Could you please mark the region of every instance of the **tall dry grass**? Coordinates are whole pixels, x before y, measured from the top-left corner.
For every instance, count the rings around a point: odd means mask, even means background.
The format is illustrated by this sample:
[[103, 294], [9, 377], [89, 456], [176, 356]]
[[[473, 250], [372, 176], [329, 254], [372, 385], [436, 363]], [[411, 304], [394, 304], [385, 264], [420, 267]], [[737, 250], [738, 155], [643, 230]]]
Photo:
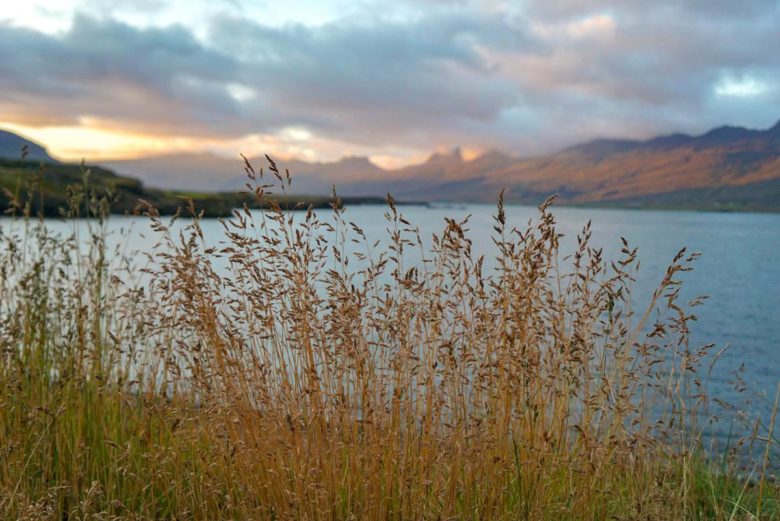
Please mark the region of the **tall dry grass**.
[[[348, 221], [336, 196], [329, 217], [309, 211], [297, 219], [270, 199], [267, 212], [240, 211], [223, 223], [227, 241], [216, 246], [206, 242], [194, 207], [182, 227], [165, 221], [148, 209], [159, 242], [144, 261], [109, 250], [104, 221], [106, 202], [83, 188], [72, 191], [70, 216], [90, 216], [87, 236], [53, 237], [44, 222], [28, 215], [0, 236], [0, 517], [7, 519], [398, 519], [777, 519], [779, 493], [766, 458], [755, 460], [744, 475], [711, 463], [701, 449], [705, 367], [716, 355], [710, 348], [689, 345], [692, 303], [680, 303], [679, 277], [697, 257], [682, 251], [675, 257], [650, 301], [635, 310], [630, 291], [638, 253], [624, 242], [621, 261], [609, 262], [589, 244], [590, 228], [585, 225], [572, 255], [563, 257], [549, 200], [539, 208], [539, 218], [523, 229], [510, 228], [501, 200], [495, 215], [493, 234], [495, 260], [473, 253], [468, 221], [447, 220], [441, 232], [427, 241], [388, 196], [388, 244], [371, 243], [359, 225]], [[271, 160], [265, 175], [247, 163], [248, 188], [262, 199], [276, 186], [286, 191], [291, 181]]]

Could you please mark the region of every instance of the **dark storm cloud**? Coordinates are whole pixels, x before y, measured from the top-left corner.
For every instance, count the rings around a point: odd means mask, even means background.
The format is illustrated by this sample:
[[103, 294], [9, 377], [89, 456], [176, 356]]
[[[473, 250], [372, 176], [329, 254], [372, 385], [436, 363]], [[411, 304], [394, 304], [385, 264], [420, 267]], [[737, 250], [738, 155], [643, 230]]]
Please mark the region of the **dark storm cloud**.
[[[694, 131], [725, 122], [764, 127], [780, 116], [780, 57], [780, 10], [776, 1], [748, 0], [739, 4], [717, 0], [681, 2], [531, 1], [522, 9], [504, 9], [498, 1], [478, 5], [460, 1], [408, 1], [417, 7], [415, 16], [393, 17], [374, 12], [319, 26], [290, 25], [277, 28], [234, 16], [215, 17], [200, 39], [183, 26], [141, 30], [109, 19], [77, 16], [70, 31], [58, 36], [0, 25], [0, 109], [15, 116], [77, 123], [84, 116], [119, 122], [135, 129], [187, 135], [238, 136], [254, 132], [272, 132], [286, 126], [306, 126], [320, 136], [361, 144], [423, 147], [457, 143], [501, 146], [525, 151], [603, 135], [641, 135], [678, 129]], [[759, 85], [750, 95], [718, 96], [715, 87], [729, 81]]]

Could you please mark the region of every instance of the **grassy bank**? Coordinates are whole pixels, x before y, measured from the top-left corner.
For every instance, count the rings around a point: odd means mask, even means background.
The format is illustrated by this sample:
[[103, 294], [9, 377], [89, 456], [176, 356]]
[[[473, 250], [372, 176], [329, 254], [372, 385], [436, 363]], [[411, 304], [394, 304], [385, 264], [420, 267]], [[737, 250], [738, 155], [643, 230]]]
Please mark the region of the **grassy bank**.
[[[118, 262], [104, 235], [108, 202], [75, 190], [67, 202], [92, 216], [88, 234], [57, 238], [29, 214], [1, 229], [0, 266], [0, 519], [394, 519], [551, 519], [777, 519], [780, 494], [769, 463], [778, 448], [769, 441], [751, 455], [746, 447], [771, 437], [773, 427], [711, 459], [704, 455], [700, 426], [708, 416], [702, 381], [717, 352], [688, 343], [694, 303], [679, 303], [679, 277], [696, 258], [683, 251], [674, 258], [651, 301], [636, 307], [629, 297], [638, 255], [626, 242], [620, 262], [608, 263], [588, 244], [589, 228], [585, 226], [572, 257], [560, 255], [554, 219], [546, 203], [526, 229], [509, 228], [501, 202], [496, 211], [493, 233], [497, 271], [472, 252], [467, 222], [448, 221], [428, 247], [390, 198], [387, 211], [388, 247], [369, 243], [358, 224], [346, 222], [338, 199], [327, 222], [310, 212], [296, 226], [271, 198], [271, 212], [237, 214], [225, 224], [227, 243], [207, 245], [197, 219], [187, 220], [183, 234], [148, 208], [160, 246]], [[286, 183], [273, 164], [268, 172], [248, 170], [250, 184]], [[425, 261], [411, 265], [410, 250], [418, 250]]]

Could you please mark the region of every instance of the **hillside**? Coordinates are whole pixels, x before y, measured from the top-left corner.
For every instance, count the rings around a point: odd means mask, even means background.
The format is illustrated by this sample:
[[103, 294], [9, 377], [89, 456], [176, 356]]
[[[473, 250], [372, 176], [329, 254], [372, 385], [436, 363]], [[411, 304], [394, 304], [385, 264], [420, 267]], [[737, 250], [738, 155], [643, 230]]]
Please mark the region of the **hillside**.
[[[130, 174], [158, 188], [179, 189], [183, 184], [196, 187], [200, 190], [234, 190], [243, 187], [246, 181], [243, 161], [238, 155], [233, 159], [227, 159], [207, 153], [173, 154], [136, 159], [107, 161], [104, 165], [116, 171]], [[387, 172], [370, 162], [367, 158], [357, 157], [347, 157], [338, 161], [329, 163], [294, 160], [280, 161], [280, 165], [293, 173], [296, 191], [324, 195], [329, 194], [334, 183], [339, 186], [353, 183], [359, 179], [375, 177], [380, 180]], [[249, 159], [256, 167], [265, 166], [267, 162], [264, 157]], [[378, 191], [369, 195], [383, 194], [387, 191]]]
[[[253, 195], [236, 192], [185, 192], [147, 188], [137, 179], [119, 175], [112, 171], [101, 167], [93, 166], [89, 168], [88, 187], [99, 196], [111, 193], [113, 202], [111, 208], [113, 214], [131, 214], [139, 211], [140, 200], [148, 202], [164, 215], [171, 215], [184, 206], [184, 198], [192, 198], [196, 207], [208, 217], [221, 217], [230, 215], [234, 209], [242, 207], [244, 203], [253, 208], [261, 206]], [[40, 210], [46, 216], [54, 217], [62, 215], [62, 211], [68, 206], [68, 187], [84, 185], [84, 174], [81, 165], [58, 163], [43, 163], [36, 161], [9, 160], [0, 158], [0, 212], [8, 210], [15, 196], [23, 206], [28, 200], [33, 214], [38, 214]], [[322, 196], [291, 195], [287, 198], [276, 201], [284, 207], [295, 209], [298, 205], [305, 209], [310, 205], [316, 208], [329, 208], [330, 198]], [[354, 198], [343, 198], [343, 204], [376, 204], [385, 202], [383, 198]], [[33, 181], [40, 171], [42, 175], [40, 186]], [[35, 188], [34, 196], [30, 198], [27, 193], [31, 185]]]
[[[731, 126], [720, 127], [698, 136], [676, 133], [641, 141], [618, 139], [601, 139], [573, 146], [556, 153], [532, 158], [519, 158], [494, 150], [468, 161], [463, 159], [459, 149], [431, 155], [425, 162], [393, 170], [383, 169], [364, 157], [347, 157], [335, 162], [284, 161], [279, 164], [293, 173], [293, 191], [326, 197], [334, 184], [342, 197], [377, 197], [389, 192], [401, 199], [440, 201], [471, 201], [494, 202], [500, 189], [507, 188], [506, 198], [510, 202], [536, 204], [555, 192], [561, 204], [605, 206], [780, 211], [780, 127], [779, 123], [766, 130], [753, 130]], [[184, 188], [206, 192], [234, 193], [244, 187], [243, 162], [239, 159], [225, 159], [208, 153], [170, 155], [131, 160], [106, 162], [103, 166], [134, 177], [164, 194]], [[40, 154], [43, 148], [28, 142], [31, 153]], [[265, 158], [249, 159], [258, 167], [266, 164]]]
[[58, 163], [55, 159], [50, 156], [44, 147], [34, 142], [16, 134], [6, 131], [0, 129], [0, 158], [13, 159], [21, 159], [23, 154], [24, 147], [26, 147], [26, 159], [32, 161], [42, 161], [50, 163]]
[[[767, 130], [761, 131], [723, 126], [699, 136], [677, 134], [662, 136], [645, 141], [615, 140], [598, 140], [568, 148], [557, 153], [533, 158], [517, 159], [494, 151], [470, 161], [463, 161], [457, 153], [449, 156], [433, 156], [425, 163], [389, 173], [383, 183], [396, 179], [395, 192], [400, 198], [414, 193], [430, 200], [470, 201], [494, 201], [501, 188], [507, 188], [507, 201], [536, 204], [554, 192], [562, 204], [603, 206], [780, 211], [780, 123]], [[358, 182], [340, 190], [344, 193], [361, 193], [366, 182]]]
[[[780, 211], [780, 127], [779, 123], [768, 130], [753, 130], [725, 125], [698, 136], [676, 133], [641, 141], [618, 139], [601, 139], [573, 146], [556, 153], [532, 158], [519, 158], [497, 151], [490, 151], [472, 160], [464, 161], [458, 149], [431, 155], [426, 162], [394, 170], [382, 169], [366, 158], [352, 157], [329, 163], [311, 163], [296, 160], [281, 162], [293, 173], [296, 191], [325, 195], [334, 183], [339, 193], [348, 196], [372, 196], [390, 192], [398, 197], [442, 201], [494, 201], [502, 188], [507, 188], [507, 201], [534, 204], [557, 192], [561, 204], [605, 206]], [[241, 162], [206, 154], [170, 156], [108, 163], [119, 171], [136, 175], [151, 184], [172, 189], [183, 184], [204, 189], [235, 190], [244, 184]], [[264, 164], [264, 159], [255, 159], [256, 164]]]
[[510, 187], [510, 198], [517, 200], [534, 198], [541, 194], [559, 191], [562, 201], [577, 204], [606, 204], [620, 206], [661, 206], [729, 209], [780, 209], [780, 198], [767, 196], [778, 191], [775, 187], [780, 183], [780, 123], [767, 130], [757, 131], [734, 127], [720, 127], [697, 137], [680, 134], [659, 137], [646, 141], [600, 140], [572, 147], [554, 155], [518, 161], [505, 168], [491, 172], [483, 186], [484, 194], [503, 186]]

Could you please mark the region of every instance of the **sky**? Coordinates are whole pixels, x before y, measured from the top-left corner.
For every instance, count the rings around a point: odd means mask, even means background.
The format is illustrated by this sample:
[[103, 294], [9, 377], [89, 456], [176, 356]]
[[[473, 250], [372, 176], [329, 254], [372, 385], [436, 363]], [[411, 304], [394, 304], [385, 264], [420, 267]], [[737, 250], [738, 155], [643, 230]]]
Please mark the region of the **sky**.
[[0, 52], [0, 126], [44, 143], [59, 159], [92, 161], [184, 152], [210, 152], [229, 157], [262, 154], [325, 161], [361, 154], [386, 167], [420, 161], [432, 151], [461, 146], [470, 156], [492, 148], [522, 156], [549, 152], [582, 141], [602, 137], [644, 138], [675, 131], [699, 133], [724, 123], [757, 128], [771, 127], [780, 117], [780, 0], [393, 0], [24, 0], [0, 0]]

